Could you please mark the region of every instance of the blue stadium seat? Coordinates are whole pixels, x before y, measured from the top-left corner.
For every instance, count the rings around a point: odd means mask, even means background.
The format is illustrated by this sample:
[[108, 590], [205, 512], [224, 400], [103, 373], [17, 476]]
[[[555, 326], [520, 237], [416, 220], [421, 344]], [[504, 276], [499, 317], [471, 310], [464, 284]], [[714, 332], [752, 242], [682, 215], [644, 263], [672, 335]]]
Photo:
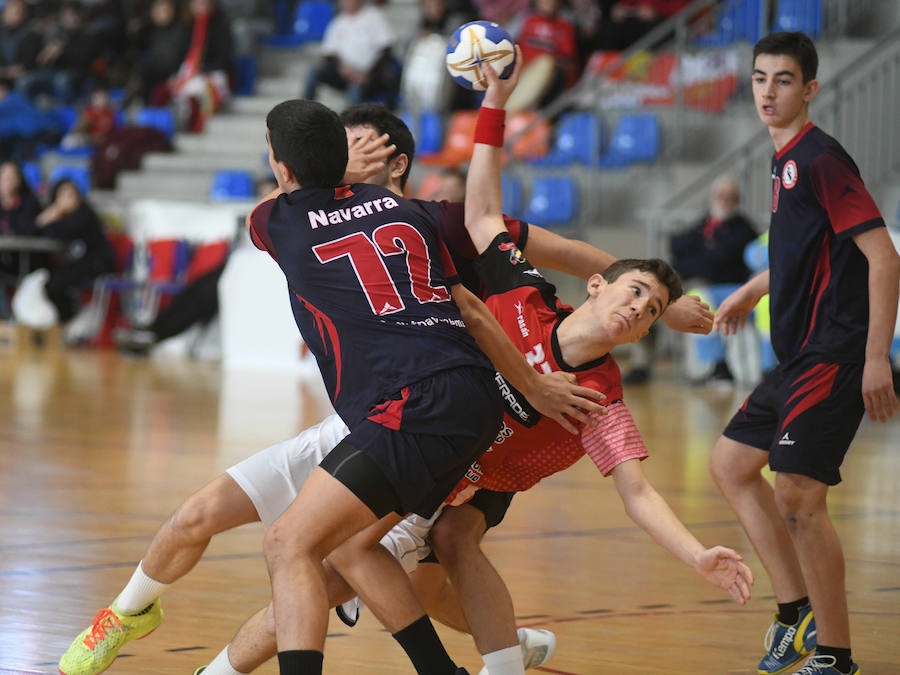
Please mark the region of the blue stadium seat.
[[632, 163], [654, 161], [660, 154], [660, 133], [659, 122], [654, 114], [626, 114], [620, 118], [612, 133], [608, 152], [599, 158], [598, 164], [607, 167], [613, 167], [626, 166]]
[[227, 201], [252, 199], [255, 193], [254, 182], [251, 172], [243, 170], [220, 170], [215, 173], [210, 190], [209, 197], [210, 201]]
[[236, 85], [233, 93], [236, 95], [247, 96], [252, 95], [255, 91], [257, 76], [257, 63], [254, 56], [249, 54], [238, 57], [235, 62], [236, 80]]
[[503, 197], [502, 204], [503, 214], [513, 217], [519, 217], [522, 192], [521, 180], [517, 177], [506, 173], [501, 175]]
[[77, 107], [73, 106], [57, 106], [48, 111], [52, 117], [56, 122], [61, 134], [65, 134], [69, 132], [75, 124], [78, 118], [79, 114]]
[[442, 122], [440, 114], [434, 111], [424, 111], [419, 115], [417, 128], [414, 134], [416, 142], [416, 151], [425, 154], [430, 154], [439, 152], [443, 144], [443, 135]]
[[578, 208], [578, 189], [574, 180], [567, 176], [542, 176], [535, 179], [532, 185], [531, 195], [522, 218], [528, 222], [540, 226], [564, 226], [570, 224], [575, 218]]
[[90, 170], [88, 166], [72, 165], [59, 165], [52, 169], [49, 175], [48, 180], [49, 185], [52, 186], [59, 181], [63, 179], [69, 179], [73, 181], [83, 195], [89, 192], [91, 184]]
[[547, 155], [530, 160], [530, 164], [538, 166], [566, 166], [576, 163], [590, 166], [596, 163], [602, 149], [603, 139], [603, 127], [601, 121], [591, 112], [574, 112], [562, 115], [557, 123], [555, 143]]
[[173, 137], [176, 127], [174, 112], [168, 108], [160, 107], [156, 108], [152, 107], [145, 107], [137, 111], [134, 116], [134, 123], [138, 126], [146, 126], [155, 128], [162, 132], [169, 140]]
[[22, 172], [28, 184], [34, 193], [40, 193], [43, 186], [43, 175], [40, 165], [34, 161], [26, 161], [21, 166]]
[[[265, 43], [274, 47], [295, 47], [311, 42], [318, 42], [322, 40], [325, 30], [333, 17], [335, 9], [334, 3], [324, 0], [303, 0], [296, 5], [293, 21], [289, 24], [292, 30], [279, 32], [264, 39]], [[284, 3], [277, 3], [275, 13], [284, 12]]]
[[813, 38], [818, 37], [823, 31], [823, 13], [822, 0], [778, 0], [772, 31], [802, 31]]

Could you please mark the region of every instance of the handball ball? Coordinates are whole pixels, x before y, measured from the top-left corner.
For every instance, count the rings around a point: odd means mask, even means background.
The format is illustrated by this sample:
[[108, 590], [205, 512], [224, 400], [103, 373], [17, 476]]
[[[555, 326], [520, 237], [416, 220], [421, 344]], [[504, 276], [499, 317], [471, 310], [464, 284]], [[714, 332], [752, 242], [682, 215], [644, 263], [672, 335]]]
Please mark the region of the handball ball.
[[509, 34], [498, 24], [486, 21], [474, 21], [459, 27], [452, 35], [447, 45], [446, 63], [448, 70], [455, 81], [466, 88], [482, 91], [487, 88], [488, 82], [481, 70], [488, 63], [502, 79], [508, 78], [514, 69], [516, 58], [514, 43]]

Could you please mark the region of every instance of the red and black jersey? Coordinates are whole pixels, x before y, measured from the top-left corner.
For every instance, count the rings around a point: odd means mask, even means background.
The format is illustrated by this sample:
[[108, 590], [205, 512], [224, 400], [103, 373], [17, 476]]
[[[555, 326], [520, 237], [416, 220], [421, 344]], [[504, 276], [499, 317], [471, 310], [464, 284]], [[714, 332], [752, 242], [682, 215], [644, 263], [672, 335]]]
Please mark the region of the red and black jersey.
[[769, 240], [771, 332], [773, 348], [780, 362], [785, 363], [804, 353], [818, 354], [832, 362], [863, 362], [867, 336], [869, 301], [867, 260], [851, 238], [855, 235], [885, 224], [862, 180], [857, 166], [837, 141], [810, 123], [773, 157], [773, 200]]
[[492, 447], [475, 463], [448, 499], [451, 503], [459, 493], [471, 487], [503, 491], [522, 491], [531, 487], [544, 477], [565, 469], [587, 453], [605, 476], [619, 463], [628, 459], [646, 457], [647, 453], [627, 410], [622, 402], [622, 389], [619, 369], [611, 354], [573, 368], [563, 360], [557, 336], [558, 324], [573, 311], [556, 297], [556, 290], [524, 257], [506, 233], [500, 233], [475, 263], [488, 291], [485, 303], [526, 360], [539, 372], [565, 371], [575, 373], [578, 383], [604, 393], [611, 413], [596, 418], [601, 427], [586, 426], [578, 435], [569, 434], [556, 421], [541, 416], [521, 394], [500, 375], [496, 375], [505, 407], [504, 423]]
[[[451, 367], [472, 366], [493, 369], [466, 329], [456, 305], [451, 301], [450, 287], [459, 282], [451, 257], [423, 207], [404, 199], [377, 185], [357, 184], [332, 189], [306, 188], [260, 204], [251, 216], [251, 236], [256, 246], [270, 253], [285, 274], [295, 319], [306, 344], [315, 356], [334, 407], [351, 429], [368, 415], [371, 409], [409, 384]], [[436, 434], [453, 432], [435, 428]]]

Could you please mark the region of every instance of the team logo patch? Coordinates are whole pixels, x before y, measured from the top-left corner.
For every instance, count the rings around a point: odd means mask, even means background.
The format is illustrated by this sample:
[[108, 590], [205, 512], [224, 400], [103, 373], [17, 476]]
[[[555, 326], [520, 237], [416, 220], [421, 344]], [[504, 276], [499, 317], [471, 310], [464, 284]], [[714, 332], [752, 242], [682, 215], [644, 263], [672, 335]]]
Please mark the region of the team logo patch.
[[791, 189], [796, 185], [798, 178], [798, 171], [797, 166], [794, 160], [790, 160], [785, 165], [782, 171], [782, 178], [781, 183], [785, 189]]

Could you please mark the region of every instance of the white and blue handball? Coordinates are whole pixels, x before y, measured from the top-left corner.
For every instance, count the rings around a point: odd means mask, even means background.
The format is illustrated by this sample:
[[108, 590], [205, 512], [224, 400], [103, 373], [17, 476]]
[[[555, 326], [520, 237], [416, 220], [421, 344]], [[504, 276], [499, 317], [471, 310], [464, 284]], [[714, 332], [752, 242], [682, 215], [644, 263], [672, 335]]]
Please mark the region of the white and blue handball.
[[492, 66], [501, 79], [506, 79], [511, 75], [515, 65], [516, 55], [514, 42], [505, 29], [496, 23], [485, 21], [474, 21], [459, 27], [450, 38], [447, 46], [446, 63], [449, 73], [457, 83], [466, 88], [482, 91], [487, 88], [488, 83], [482, 69], [487, 65]]

